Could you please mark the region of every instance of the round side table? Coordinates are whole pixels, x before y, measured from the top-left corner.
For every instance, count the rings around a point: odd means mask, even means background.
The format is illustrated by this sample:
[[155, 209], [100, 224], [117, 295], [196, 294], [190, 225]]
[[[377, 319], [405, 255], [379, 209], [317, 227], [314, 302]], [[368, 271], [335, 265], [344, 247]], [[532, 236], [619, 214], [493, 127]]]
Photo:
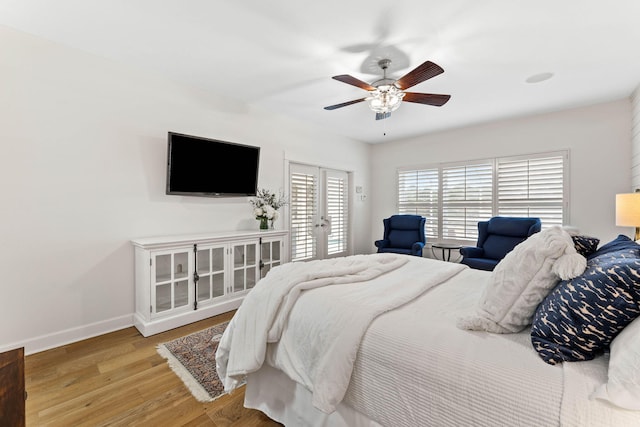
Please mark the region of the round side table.
[[435, 243], [431, 245], [431, 250], [433, 255], [435, 259], [439, 259], [434, 250], [435, 249], [440, 249], [442, 252], [442, 260], [450, 262], [451, 254], [451, 250], [459, 250], [462, 246], [457, 244], [439, 243]]

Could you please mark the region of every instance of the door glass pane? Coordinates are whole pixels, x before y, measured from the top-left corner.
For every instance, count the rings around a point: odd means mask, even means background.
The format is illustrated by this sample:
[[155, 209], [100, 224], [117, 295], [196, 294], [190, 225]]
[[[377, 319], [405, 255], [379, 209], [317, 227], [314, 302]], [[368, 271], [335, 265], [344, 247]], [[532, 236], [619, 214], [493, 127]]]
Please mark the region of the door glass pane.
[[174, 278], [177, 279], [186, 278], [188, 273], [188, 252], [183, 252], [181, 253], [176, 253], [174, 256], [174, 271], [175, 275]]
[[184, 280], [175, 283], [174, 296], [175, 294], [175, 302], [174, 307], [179, 307], [184, 306], [188, 304], [188, 280]]
[[224, 248], [214, 248], [211, 250], [212, 256], [212, 271], [220, 271], [224, 270]]
[[268, 264], [265, 264], [263, 268], [261, 270], [261, 278], [264, 278], [271, 268], [272, 267]]
[[261, 258], [263, 262], [269, 262], [271, 259], [271, 249], [270, 251], [271, 246], [270, 242], [263, 242], [261, 246]]
[[234, 283], [233, 288], [234, 292], [244, 291], [244, 280], [245, 270], [243, 269], [239, 269], [234, 271]]
[[255, 267], [251, 267], [246, 269], [246, 287], [247, 289], [252, 288], [255, 286], [256, 280], [255, 281], [256, 273], [256, 269]]
[[325, 184], [326, 214], [324, 218], [326, 220], [323, 224], [327, 233], [326, 253], [329, 255], [336, 255], [342, 253], [346, 253], [347, 245], [347, 220], [348, 216], [347, 201], [347, 176], [336, 176], [327, 174]]
[[156, 282], [162, 282], [167, 281], [171, 279], [171, 254], [165, 255], [160, 255], [155, 258]]
[[244, 266], [245, 264], [245, 246], [243, 245], [236, 245], [238, 246], [234, 246], [234, 266], [237, 267]]
[[295, 168], [292, 164], [292, 170], [290, 176], [290, 194], [291, 200], [290, 204], [291, 260], [295, 261], [315, 258], [316, 252], [316, 237], [315, 229], [317, 210], [317, 202], [318, 180], [317, 171], [306, 171], [304, 167], [299, 167], [300, 171], [294, 171]]
[[276, 242], [278, 241], [272, 243], [272, 256], [271, 258], [273, 261], [280, 260], [280, 242]]
[[165, 311], [171, 308], [171, 284], [164, 284], [162, 285], [156, 286], [156, 299], [155, 304], [157, 313], [160, 312]]
[[202, 301], [207, 300], [210, 298], [210, 290], [211, 278], [208, 276], [201, 276], [199, 281], [198, 282], [197, 287], [198, 285], [198, 301]]
[[213, 285], [213, 292], [212, 297], [218, 297], [224, 295], [224, 274], [221, 273], [212, 275]]
[[246, 261], [246, 265], [255, 265], [256, 261], [256, 249], [257, 245], [255, 244], [250, 244], [246, 246], [246, 254], [247, 252]]
[[210, 272], [210, 250], [199, 250], [197, 253], [197, 270], [199, 274], [204, 274]]

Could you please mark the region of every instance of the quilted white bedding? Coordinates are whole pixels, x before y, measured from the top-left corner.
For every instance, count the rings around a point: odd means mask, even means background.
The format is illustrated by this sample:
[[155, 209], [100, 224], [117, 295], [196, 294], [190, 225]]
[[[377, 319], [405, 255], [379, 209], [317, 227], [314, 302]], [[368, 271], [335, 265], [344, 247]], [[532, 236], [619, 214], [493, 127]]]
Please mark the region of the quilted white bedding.
[[[278, 343], [279, 352], [272, 363], [312, 391], [314, 406], [329, 414], [343, 398], [348, 386], [357, 352], [363, 336], [373, 319], [382, 313], [410, 302], [430, 288], [438, 285], [467, 268], [466, 266], [395, 254], [371, 254], [306, 263], [293, 263], [274, 270], [261, 281], [247, 297], [225, 331], [216, 354], [217, 369], [227, 391], [234, 389], [244, 375], [259, 369], [264, 361], [267, 343]], [[299, 322], [290, 322], [293, 309], [305, 313], [307, 317]], [[329, 304], [317, 304], [308, 295], [318, 296], [327, 293]]]
[[[302, 293], [291, 310], [279, 342], [268, 344], [266, 356], [267, 366], [248, 376], [245, 405], [262, 410], [273, 419], [292, 426], [497, 426], [552, 426], [611, 427], [640, 425], [640, 412], [622, 411], [600, 401], [589, 399], [590, 394], [606, 379], [607, 365], [604, 356], [589, 362], [570, 363], [554, 366], [546, 364], [540, 359], [530, 343], [529, 328], [517, 334], [493, 334], [488, 332], [463, 330], [456, 327], [457, 319], [475, 308], [490, 274], [484, 271], [464, 269], [444, 282], [429, 288], [411, 302], [381, 314], [372, 321], [361, 341], [346, 394], [333, 413], [328, 414], [312, 407], [312, 395], [300, 379], [307, 375], [304, 370], [284, 376], [279, 368], [290, 366], [292, 360], [304, 360], [306, 348], [300, 344], [300, 330], [322, 331], [317, 326], [328, 320], [322, 314], [334, 311], [341, 294], [338, 287], [329, 286]], [[424, 275], [429, 275], [428, 267], [436, 264], [425, 263]]]

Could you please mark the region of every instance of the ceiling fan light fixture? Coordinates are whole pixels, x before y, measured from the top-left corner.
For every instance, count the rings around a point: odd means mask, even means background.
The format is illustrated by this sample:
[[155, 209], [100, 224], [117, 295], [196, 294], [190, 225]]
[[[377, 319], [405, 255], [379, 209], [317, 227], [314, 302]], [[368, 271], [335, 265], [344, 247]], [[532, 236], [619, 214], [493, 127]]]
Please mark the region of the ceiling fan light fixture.
[[376, 113], [376, 120], [388, 118], [393, 111], [397, 110], [403, 101], [440, 107], [449, 101], [450, 95], [411, 92], [405, 92], [407, 89], [445, 72], [440, 66], [430, 61], [426, 61], [399, 79], [395, 80], [386, 77], [386, 71], [391, 61], [387, 59], [382, 59], [377, 63], [383, 71], [383, 78], [370, 84], [347, 74], [338, 75], [331, 78], [367, 91], [369, 96], [324, 107], [325, 110], [333, 110], [365, 101], [369, 104], [370, 109]]
[[394, 85], [379, 85], [375, 91], [370, 91], [370, 96], [366, 98], [367, 101], [371, 110], [377, 113], [389, 113], [398, 109], [401, 103], [405, 93]]

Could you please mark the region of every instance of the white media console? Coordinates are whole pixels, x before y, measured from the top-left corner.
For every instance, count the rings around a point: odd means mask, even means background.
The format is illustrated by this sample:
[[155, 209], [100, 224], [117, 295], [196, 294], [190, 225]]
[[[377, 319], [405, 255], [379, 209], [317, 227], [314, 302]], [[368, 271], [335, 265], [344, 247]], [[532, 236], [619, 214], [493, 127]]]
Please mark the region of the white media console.
[[287, 261], [288, 232], [284, 230], [246, 230], [206, 234], [148, 237], [131, 240], [135, 250], [135, 307], [134, 324], [145, 337], [238, 308], [247, 292], [272, 268]]

